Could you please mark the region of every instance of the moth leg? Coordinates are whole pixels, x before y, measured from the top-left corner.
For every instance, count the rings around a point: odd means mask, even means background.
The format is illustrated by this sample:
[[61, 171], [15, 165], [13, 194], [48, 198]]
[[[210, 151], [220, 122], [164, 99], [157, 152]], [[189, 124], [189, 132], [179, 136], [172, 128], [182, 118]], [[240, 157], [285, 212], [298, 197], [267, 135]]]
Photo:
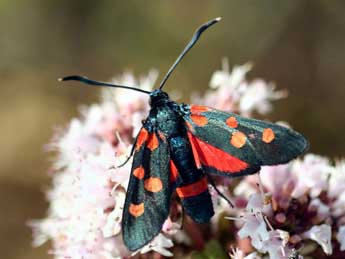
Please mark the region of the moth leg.
[[234, 208], [234, 206], [232, 202], [217, 188], [214, 181], [210, 175], [206, 173], [206, 177], [207, 176], [209, 182], [216, 191], [220, 197], [221, 196], [224, 200], [226, 200], [231, 207]]
[[112, 166], [108, 169], [110, 170], [111, 169], [115, 169], [120, 168], [127, 164], [127, 163], [133, 155], [135, 150], [135, 148], [137, 141], [137, 136], [133, 144], [129, 155], [124, 162], [117, 166]]
[[181, 206], [181, 215], [180, 224], [180, 228], [178, 229], [182, 230], [183, 229], [184, 219], [185, 211], [183, 206]]

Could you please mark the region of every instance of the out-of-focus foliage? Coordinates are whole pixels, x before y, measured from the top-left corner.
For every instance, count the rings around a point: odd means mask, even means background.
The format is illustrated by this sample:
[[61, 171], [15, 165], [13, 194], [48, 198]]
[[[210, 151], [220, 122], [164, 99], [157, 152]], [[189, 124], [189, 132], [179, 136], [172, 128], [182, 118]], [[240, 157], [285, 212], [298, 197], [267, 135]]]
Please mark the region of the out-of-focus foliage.
[[131, 69], [138, 73], [144, 72], [155, 66], [162, 74], [166, 71], [198, 25], [211, 18], [222, 16], [223, 20], [208, 32], [178, 68], [167, 85], [168, 92], [177, 91], [183, 94], [181, 99], [186, 102], [191, 91], [204, 91], [207, 87], [211, 73], [219, 67], [219, 60], [224, 56], [229, 57], [230, 64], [241, 64], [250, 60], [255, 64], [251, 76], [259, 76], [276, 83], [279, 87], [289, 89], [290, 97], [276, 106], [270, 119], [277, 120], [283, 118], [308, 137], [311, 143], [311, 151], [331, 156], [345, 155], [345, 123], [342, 103], [345, 97], [345, 4], [342, 0], [332, 1], [320, 0], [276, 1], [272, 0], [258, 1], [143, 1], [96, 1], [40, 0], [22, 1], [1, 0], [0, 5], [0, 74], [1, 92], [0, 115], [2, 121], [0, 129], [1, 150], [0, 165], [0, 203], [1, 207], [0, 246], [3, 258], [47, 258], [45, 249], [33, 251], [30, 246], [30, 231], [23, 226], [28, 218], [43, 217], [45, 209], [41, 188], [47, 181], [48, 159], [42, 148], [49, 140], [55, 125], [65, 124], [77, 111], [78, 104], [95, 101], [99, 90], [83, 87], [61, 87], [56, 80], [60, 76], [77, 73], [104, 80], [127, 69]]

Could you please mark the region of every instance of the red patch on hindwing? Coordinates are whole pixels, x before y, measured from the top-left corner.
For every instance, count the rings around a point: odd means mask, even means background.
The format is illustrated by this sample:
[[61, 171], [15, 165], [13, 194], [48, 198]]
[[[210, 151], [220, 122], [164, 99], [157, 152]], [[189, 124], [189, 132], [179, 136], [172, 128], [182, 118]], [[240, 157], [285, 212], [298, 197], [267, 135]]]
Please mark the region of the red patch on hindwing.
[[174, 160], [170, 160], [170, 179], [169, 179], [171, 183], [175, 182], [177, 179], [179, 175], [178, 171], [174, 162], [172, 161]]
[[218, 148], [213, 146], [210, 144], [205, 142], [193, 135], [189, 132], [187, 132], [188, 137], [191, 144], [194, 158], [196, 164], [200, 164], [206, 166], [212, 167], [222, 172], [227, 173], [237, 173], [246, 169], [249, 167], [248, 163], [237, 158]]
[[180, 198], [184, 198], [196, 196], [202, 193], [206, 190], [208, 189], [207, 181], [206, 177], [203, 177], [203, 178], [193, 183], [183, 186], [176, 188], [176, 192], [177, 194]]

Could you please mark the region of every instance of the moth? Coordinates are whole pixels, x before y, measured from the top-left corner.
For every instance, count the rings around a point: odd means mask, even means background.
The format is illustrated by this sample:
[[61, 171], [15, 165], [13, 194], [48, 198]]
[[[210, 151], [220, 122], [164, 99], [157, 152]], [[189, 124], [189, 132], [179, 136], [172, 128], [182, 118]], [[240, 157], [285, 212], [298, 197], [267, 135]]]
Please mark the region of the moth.
[[222, 111], [207, 106], [179, 104], [169, 99], [168, 94], [162, 90], [167, 80], [177, 65], [198, 40], [201, 34], [208, 28], [218, 22], [221, 18], [216, 18], [204, 24], [197, 29], [192, 38], [165, 76], [161, 82], [159, 88], [151, 92], [141, 89], [92, 80], [81, 76], [67, 76], [60, 80], [65, 81], [74, 80], [91, 85], [124, 88], [139, 91], [149, 95], [149, 103], [151, 108], [135, 140], [129, 157], [133, 156], [132, 168], [123, 211], [122, 225], [123, 241], [130, 251], [136, 251], [151, 241], [161, 230], [163, 224], [169, 214], [171, 198], [174, 191], [180, 199], [185, 212], [197, 223], [208, 223], [214, 212], [208, 186], [209, 182], [221, 194], [212, 181], [211, 175], [230, 177], [244, 176], [257, 173], [262, 165], [274, 165], [286, 163], [304, 152], [308, 145], [307, 140], [300, 134], [286, 127], [263, 121], [242, 117], [236, 114]]

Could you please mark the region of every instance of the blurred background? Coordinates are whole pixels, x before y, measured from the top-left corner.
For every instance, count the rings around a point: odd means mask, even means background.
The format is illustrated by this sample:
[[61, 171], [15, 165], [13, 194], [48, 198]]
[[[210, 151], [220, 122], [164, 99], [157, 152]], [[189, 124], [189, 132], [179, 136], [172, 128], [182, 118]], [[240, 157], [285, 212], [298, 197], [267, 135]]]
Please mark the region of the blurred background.
[[311, 152], [335, 158], [345, 157], [345, 122], [344, 117], [345, 83], [345, 2], [341, 0], [296, 0], [282, 1], [268, 0], [254, 1], [250, 0], [198, 1], [114, 1], [71, 0], [48, 1], [40, 0], [22, 1], [0, 0], [0, 79], [1, 91], [0, 114], [2, 121], [0, 129], [0, 244], [1, 258], [51, 258], [47, 254], [48, 245], [37, 249], [31, 248], [31, 230], [25, 226], [27, 219], [44, 217], [47, 207], [43, 191], [49, 184], [48, 170], [53, 155], [45, 152], [44, 147], [50, 140], [56, 126], [66, 125], [71, 118], [78, 115], [78, 107], [82, 104], [89, 104], [98, 100], [98, 89], [83, 86], [69, 87], [58, 83], [56, 79], [68, 74], [81, 74], [104, 81], [129, 69], [139, 76], [152, 68], [158, 68], [162, 77], [188, 41], [196, 28], [211, 18], [222, 16], [223, 20], [207, 32], [176, 70], [166, 86], [167, 91], [175, 90], [183, 94], [183, 101], [187, 102], [192, 91], [204, 92], [207, 88], [211, 74], [221, 67], [221, 59], [227, 56], [231, 65], [252, 61], [255, 66], [249, 77], [260, 77], [276, 83], [278, 89], [287, 89], [290, 97], [276, 103], [269, 119], [286, 121], [309, 138]]

